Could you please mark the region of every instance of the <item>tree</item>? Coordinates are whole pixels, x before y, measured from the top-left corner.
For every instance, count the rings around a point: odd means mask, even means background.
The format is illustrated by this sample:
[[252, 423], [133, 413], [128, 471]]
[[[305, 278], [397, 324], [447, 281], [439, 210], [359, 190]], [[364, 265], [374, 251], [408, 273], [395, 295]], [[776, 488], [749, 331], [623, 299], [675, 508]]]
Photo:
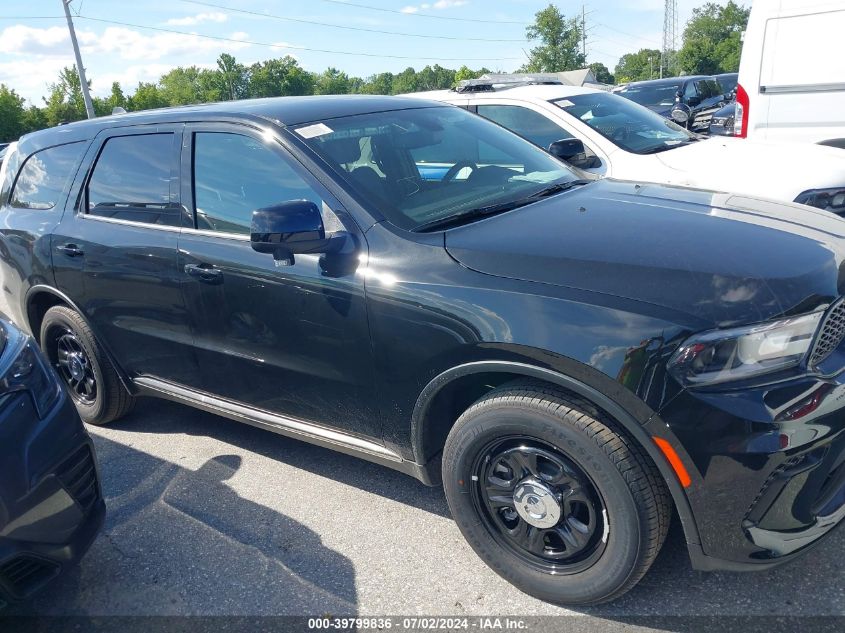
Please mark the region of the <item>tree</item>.
[[25, 112], [24, 107], [24, 99], [18, 95], [15, 91], [9, 88], [4, 84], [0, 84], [0, 142], [8, 142], [13, 141], [20, 137], [25, 132], [24, 123]]
[[455, 72], [453, 87], [458, 85], [462, 81], [464, 81], [478, 78], [485, 74], [492, 72], [485, 68], [478, 70], [473, 70], [465, 65]]
[[623, 55], [615, 69], [615, 78], [617, 83], [622, 83], [652, 79], [658, 76], [660, 65], [661, 52], [656, 49], [642, 49], [637, 52]]
[[739, 6], [734, 0], [730, 0], [723, 6], [710, 2], [693, 10], [693, 14], [684, 31], [682, 47], [678, 54], [678, 62], [683, 71], [689, 74], [713, 74], [738, 71], [742, 45], [741, 36], [747, 25], [750, 9]]
[[540, 11], [535, 15], [535, 23], [526, 28], [526, 36], [530, 41], [539, 40], [542, 44], [530, 50], [528, 62], [522, 67], [521, 72], [558, 72], [578, 69], [585, 67], [586, 59], [581, 49], [582, 39], [582, 29], [577, 19], [567, 19], [554, 4], [550, 4], [547, 8]]
[[330, 95], [345, 94], [349, 93], [350, 87], [350, 80], [347, 74], [334, 68], [329, 68], [321, 74], [317, 76], [314, 89], [314, 94], [323, 95]]
[[312, 94], [314, 89], [314, 76], [300, 67], [296, 59], [290, 56], [254, 63], [248, 70], [248, 83], [247, 92], [249, 97], [270, 97]]
[[599, 62], [594, 62], [587, 67], [592, 71], [598, 82], [606, 84], [611, 84], [615, 83], [615, 78], [604, 64]]
[[244, 65], [237, 63], [236, 59], [231, 55], [226, 53], [222, 53], [217, 60], [217, 64], [220, 75], [219, 76], [222, 86], [221, 97], [226, 100], [235, 100], [247, 97], [247, 90], [249, 82], [247, 72]]
[[413, 67], [408, 67], [400, 73], [394, 76], [392, 86], [393, 94], [404, 94], [413, 93], [418, 91], [418, 84], [417, 73]]
[[54, 126], [60, 123], [85, 119], [87, 115], [79, 77], [75, 66], [63, 68], [60, 72], [57, 82], [49, 86], [50, 95], [44, 99], [45, 103], [45, 115], [49, 126]]
[[393, 94], [393, 90], [392, 86], [394, 77], [393, 73], [387, 72], [383, 72], [372, 76], [366, 79], [362, 88], [362, 93], [367, 94], [388, 95]]
[[165, 107], [169, 104], [165, 97], [159, 89], [157, 85], [153, 83], [140, 82], [134, 94], [128, 100], [129, 109], [134, 111]]

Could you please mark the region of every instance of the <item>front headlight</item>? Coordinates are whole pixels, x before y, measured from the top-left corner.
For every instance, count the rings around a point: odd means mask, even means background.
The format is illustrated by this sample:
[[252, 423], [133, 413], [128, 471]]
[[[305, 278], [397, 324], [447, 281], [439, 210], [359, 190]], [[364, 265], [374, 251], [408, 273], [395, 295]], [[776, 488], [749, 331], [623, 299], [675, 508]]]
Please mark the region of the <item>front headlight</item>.
[[60, 395], [59, 383], [52, 370], [31, 339], [27, 340], [21, 348], [6, 372], [0, 379], [0, 393], [7, 393], [17, 391], [28, 391], [32, 398], [40, 418], [43, 419], [56, 403]]
[[839, 187], [837, 188], [808, 190], [796, 197], [795, 202], [840, 214], [845, 212], [845, 187]]
[[669, 361], [668, 370], [685, 385], [706, 385], [739, 380], [791, 367], [799, 364], [809, 351], [824, 311], [747, 327], [711, 331], [693, 336], [682, 344]]

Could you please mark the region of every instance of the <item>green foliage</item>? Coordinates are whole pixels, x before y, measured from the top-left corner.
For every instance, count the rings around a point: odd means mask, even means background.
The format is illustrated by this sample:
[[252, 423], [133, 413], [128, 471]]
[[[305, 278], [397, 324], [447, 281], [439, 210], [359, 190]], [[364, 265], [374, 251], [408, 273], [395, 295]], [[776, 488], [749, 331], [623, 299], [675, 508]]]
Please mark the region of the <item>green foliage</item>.
[[128, 100], [128, 110], [135, 111], [165, 107], [170, 105], [162, 92], [156, 84], [150, 83], [140, 82], [134, 94]]
[[54, 126], [64, 122], [70, 122], [83, 119], [87, 117], [79, 76], [75, 66], [63, 68], [60, 72], [57, 82], [49, 86], [50, 94], [45, 99], [45, 117], [49, 126]]
[[325, 71], [316, 77], [314, 88], [314, 94], [321, 95], [331, 95], [346, 94], [350, 93], [351, 83], [347, 74], [334, 68], [329, 68]]
[[26, 112], [24, 108], [24, 99], [18, 95], [15, 91], [9, 88], [4, 84], [0, 84], [0, 142], [7, 142], [15, 140], [24, 132], [24, 119]]
[[677, 56], [681, 68], [688, 74], [713, 74], [738, 71], [742, 45], [741, 34], [746, 27], [750, 10], [737, 4], [734, 0], [729, 0], [724, 6], [711, 2], [693, 10], [693, 15], [685, 28], [683, 45]]
[[661, 52], [656, 49], [641, 49], [637, 52], [623, 55], [615, 69], [615, 78], [617, 83], [625, 83], [635, 81], [647, 80], [657, 78], [659, 74]]
[[534, 23], [525, 29], [528, 40], [538, 40], [542, 43], [529, 51], [529, 60], [520, 70], [524, 72], [558, 72], [579, 69], [585, 67], [586, 59], [582, 49], [582, 28], [577, 19], [567, 19], [554, 4], [550, 5], [536, 14]]
[[296, 60], [289, 55], [283, 58], [273, 59], [253, 64], [249, 69], [248, 93], [251, 98], [304, 95], [313, 94], [315, 82], [314, 76], [301, 68]]
[[588, 68], [592, 71], [598, 82], [606, 84], [612, 84], [616, 82], [614, 76], [604, 64], [599, 62], [589, 64]]

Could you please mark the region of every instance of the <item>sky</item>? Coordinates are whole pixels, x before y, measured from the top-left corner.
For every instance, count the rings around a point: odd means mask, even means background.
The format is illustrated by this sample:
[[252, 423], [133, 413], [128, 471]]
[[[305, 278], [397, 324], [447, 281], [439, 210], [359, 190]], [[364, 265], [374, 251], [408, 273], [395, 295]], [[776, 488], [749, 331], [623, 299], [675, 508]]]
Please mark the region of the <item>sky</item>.
[[[72, 0], [71, 9], [86, 71], [95, 96], [108, 96], [113, 81], [119, 81], [127, 95], [133, 92], [139, 81], [155, 81], [175, 66], [215, 67], [216, 56], [226, 51], [245, 64], [291, 54], [309, 71], [320, 72], [331, 65], [353, 76], [366, 77], [381, 71], [399, 72], [411, 65], [418, 70], [435, 63], [451, 68], [468, 67], [512, 71], [524, 63], [532, 44], [525, 40], [525, 28], [550, 0]], [[75, 62], [60, 0], [0, 0], [0, 81], [31, 102], [40, 105], [61, 68]], [[588, 62], [604, 62], [612, 71], [621, 55], [644, 48], [661, 48], [664, 0], [563, 0], [555, 3], [568, 18], [586, 13]], [[679, 37], [694, 8], [706, 0], [678, 0]]]

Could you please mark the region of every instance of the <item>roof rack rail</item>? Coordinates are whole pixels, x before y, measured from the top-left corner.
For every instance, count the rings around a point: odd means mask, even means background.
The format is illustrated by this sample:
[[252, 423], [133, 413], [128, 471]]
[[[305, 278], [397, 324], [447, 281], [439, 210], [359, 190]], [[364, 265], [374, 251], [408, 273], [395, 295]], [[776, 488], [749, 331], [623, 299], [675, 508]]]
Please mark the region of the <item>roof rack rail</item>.
[[461, 81], [455, 89], [457, 93], [474, 92], [488, 92], [515, 87], [531, 85], [563, 85], [561, 79], [553, 74], [540, 73], [538, 74], [487, 74], [477, 79]]

